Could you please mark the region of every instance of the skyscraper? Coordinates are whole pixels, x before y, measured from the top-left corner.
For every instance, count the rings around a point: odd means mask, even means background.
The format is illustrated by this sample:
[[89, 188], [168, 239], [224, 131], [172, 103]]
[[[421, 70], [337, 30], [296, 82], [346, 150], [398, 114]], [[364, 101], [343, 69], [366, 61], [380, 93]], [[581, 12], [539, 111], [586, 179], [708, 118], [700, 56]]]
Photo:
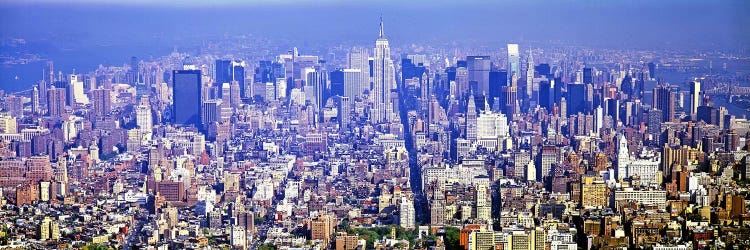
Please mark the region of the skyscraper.
[[201, 70], [173, 70], [173, 107], [172, 111], [173, 123], [181, 125], [191, 125], [200, 128], [201, 122]]
[[511, 83], [511, 86], [516, 86], [516, 81], [520, 74], [520, 64], [519, 49], [518, 44], [507, 44], [508, 60], [508, 75], [509, 79], [508, 82]]
[[345, 83], [345, 74], [343, 70], [339, 69], [333, 71], [328, 75], [330, 75], [329, 80], [330, 78], [330, 88], [329, 92], [331, 96], [345, 96], [346, 88], [347, 87]]
[[477, 138], [477, 114], [475, 100], [473, 93], [468, 100], [466, 116], [466, 139], [472, 142], [476, 142]]
[[245, 92], [246, 88], [245, 79], [245, 69], [246, 63], [243, 61], [232, 61], [231, 66], [231, 75], [230, 82], [237, 82], [239, 86], [240, 96], [241, 97], [247, 97]]
[[231, 107], [236, 108], [240, 106], [241, 100], [242, 94], [241, 96], [242, 91], [242, 87], [240, 85], [238, 81], [232, 81], [230, 85], [230, 103]]
[[662, 120], [664, 112], [658, 109], [653, 109], [648, 112], [648, 116], [647, 133], [652, 137], [652, 143], [656, 145], [660, 145], [661, 127]]
[[229, 83], [232, 79], [232, 71], [231, 64], [232, 66], [232, 61], [228, 60], [216, 60], [215, 67], [215, 81], [214, 85], [217, 86], [221, 86], [221, 84], [225, 83]]
[[567, 89], [566, 100], [568, 101], [567, 106], [567, 114], [571, 115], [579, 113], [579, 112], [584, 113], [586, 112], [587, 103], [585, 100], [585, 84], [568, 84]]
[[546, 80], [539, 83], [538, 102], [539, 106], [551, 111], [554, 103], [553, 94], [554, 96], [554, 80]]
[[537, 101], [537, 98], [534, 97], [534, 91], [538, 91], [539, 87], [538, 85], [534, 87], [534, 65], [533, 56], [530, 50], [529, 52], [529, 56], [528, 56], [526, 72], [525, 76], [526, 80], [526, 96], [528, 97], [527, 102], [527, 104], [529, 100]]
[[393, 115], [393, 106], [390, 95], [392, 89], [395, 85], [395, 73], [393, 62], [390, 56], [389, 42], [384, 34], [383, 22], [381, 17], [379, 36], [376, 41], [376, 45], [374, 50], [373, 71], [373, 88], [371, 94], [371, 99], [373, 103], [373, 113], [371, 116], [374, 123], [390, 122]]
[[656, 69], [657, 65], [655, 63], [651, 62], [647, 64], [648, 68], [649, 77], [652, 79], [656, 78]]
[[93, 112], [94, 117], [103, 117], [109, 114], [111, 110], [111, 94], [109, 89], [97, 89], [89, 91], [91, 97]]
[[547, 77], [549, 79], [553, 78], [554, 76], [554, 75], [551, 71], [550, 65], [546, 63], [542, 63], [537, 66], [534, 67], [534, 69], [539, 75]]
[[427, 70], [423, 63], [418, 63], [406, 57], [411, 55], [402, 55], [401, 71], [402, 75], [401, 77], [402, 81], [401, 84], [403, 85], [407, 79], [418, 78], [422, 81], [422, 76]]
[[203, 102], [202, 107], [202, 112], [201, 116], [203, 127], [207, 129], [211, 124], [215, 123], [221, 123], [228, 120], [227, 113], [228, 112], [224, 112], [222, 99], [210, 99]]
[[691, 100], [690, 109], [690, 115], [695, 116], [697, 115], [697, 111], [699, 106], [700, 106], [701, 94], [700, 95], [701, 89], [701, 83], [698, 81], [692, 81], [690, 87], [690, 102]]
[[489, 72], [489, 87], [488, 91], [489, 101], [494, 102], [494, 98], [500, 98], [502, 95], [502, 87], [507, 85], [508, 81], [507, 71], [503, 70], [494, 70]]
[[9, 113], [11, 116], [19, 118], [23, 116], [23, 102], [22, 97], [13, 95], [8, 95], [10, 96], [5, 97], [5, 108]]
[[504, 108], [503, 112], [511, 120], [516, 112], [516, 103], [518, 96], [518, 91], [516, 86], [503, 86], [502, 90], [503, 92], [503, 98]]
[[39, 91], [39, 98], [40, 106], [46, 106], [47, 104], [47, 91], [50, 85], [51, 84], [46, 81], [42, 80], [37, 83], [37, 87]]
[[338, 113], [339, 117], [338, 117], [340, 125], [340, 129], [343, 131], [347, 130], [351, 119], [351, 105], [350, 98], [346, 96], [339, 96], [338, 99]]
[[79, 80], [81, 80], [78, 75], [70, 75], [69, 83], [70, 87], [69, 91], [70, 91], [71, 105], [76, 104], [88, 104], [89, 100], [87, 96], [85, 95], [84, 90], [83, 82]]
[[583, 70], [583, 83], [586, 84], [592, 84], [594, 83], [593, 78], [593, 69], [589, 67], [585, 67]]
[[370, 73], [369, 54], [367, 50], [363, 48], [353, 48], [348, 54], [347, 60], [348, 68], [352, 70], [359, 70], [359, 74], [353, 79], [354, 84], [351, 86], [353, 95], [348, 97], [352, 98], [357, 95], [361, 95], [365, 90], [369, 90], [370, 86]]
[[491, 65], [491, 60], [490, 56], [468, 56], [467, 59], [468, 77], [469, 85], [472, 86], [476, 83], [476, 89], [471, 89], [476, 94], [481, 95], [485, 95], [489, 93], [489, 76]]
[[66, 93], [65, 89], [61, 88], [55, 88], [54, 86], [48, 90], [47, 97], [47, 103], [48, 115], [54, 117], [59, 116], [65, 112], [66, 102], [67, 102], [66, 97]]
[[653, 107], [662, 111], [662, 115], [661, 122], [668, 122], [673, 120], [675, 112], [675, 95], [669, 86], [664, 85], [656, 87], [653, 91]]
[[152, 130], [153, 123], [151, 109], [149, 106], [143, 105], [139, 105], [135, 107], [136, 111], [136, 123], [141, 132], [146, 133], [150, 133]]
[[327, 98], [324, 94], [325, 86], [327, 82], [327, 78], [328, 74], [321, 68], [316, 67], [314, 70], [309, 71], [306, 75], [306, 80], [305, 93], [308, 97], [307, 99], [312, 101], [315, 107], [315, 111], [319, 114], [322, 120], [322, 110]]
[[37, 87], [38, 86], [34, 86], [32, 90], [32, 94], [31, 103], [32, 105], [31, 110], [32, 114], [38, 114], [40, 111], [40, 93]]

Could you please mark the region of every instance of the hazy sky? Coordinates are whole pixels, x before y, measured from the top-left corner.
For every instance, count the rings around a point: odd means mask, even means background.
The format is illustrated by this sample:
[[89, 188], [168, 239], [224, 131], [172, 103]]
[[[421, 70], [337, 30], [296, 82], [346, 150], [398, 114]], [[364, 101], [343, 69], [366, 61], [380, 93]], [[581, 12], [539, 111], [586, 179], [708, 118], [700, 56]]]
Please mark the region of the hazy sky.
[[662, 47], [666, 45], [682, 47], [701, 47], [746, 48], [750, 42], [750, 1], [641, 0], [621, 1], [486, 1], [476, 0], [432, 1], [424, 0], [408, 1], [280, 0], [258, 1], [220, 0], [159, 1], [143, 0], [116, 1], [112, 0], [31, 0], [17, 1], [0, 0], [0, 37], [51, 38], [92, 44], [107, 43], [152, 42], [157, 38], [184, 37], [201, 39], [224, 34], [240, 34], [251, 33], [272, 38], [285, 38], [300, 42], [365, 41], [371, 41], [377, 34], [377, 17], [382, 13], [386, 23], [386, 33], [394, 42], [418, 43], [428, 39], [441, 41], [446, 40], [514, 41], [535, 40], [540, 41], [559, 40], [579, 44], [591, 44], [611, 46]]

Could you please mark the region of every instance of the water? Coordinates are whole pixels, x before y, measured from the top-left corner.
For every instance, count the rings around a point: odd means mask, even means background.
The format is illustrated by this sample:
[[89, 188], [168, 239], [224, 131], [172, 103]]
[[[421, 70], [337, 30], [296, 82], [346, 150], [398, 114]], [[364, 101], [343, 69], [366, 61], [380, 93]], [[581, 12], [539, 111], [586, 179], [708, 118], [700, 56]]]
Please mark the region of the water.
[[[166, 46], [153, 46], [144, 44], [142, 45], [100, 45], [83, 48], [64, 48], [34, 53], [46, 59], [53, 60], [55, 73], [61, 71], [65, 74], [74, 73], [84, 73], [93, 71], [101, 65], [106, 66], [121, 66], [129, 63], [132, 56], [135, 56], [143, 60], [151, 60], [169, 54], [173, 48]], [[43, 60], [24, 64], [0, 64], [0, 89], [10, 92], [15, 92], [29, 89], [42, 79], [43, 71], [46, 67], [47, 61]]]
[[0, 64], [0, 89], [1, 89], [7, 92], [16, 92], [31, 88], [31, 86], [41, 79], [42, 74], [42, 70], [46, 64], [45, 62], [35, 62], [27, 64], [16, 64], [12, 65], [6, 64]]

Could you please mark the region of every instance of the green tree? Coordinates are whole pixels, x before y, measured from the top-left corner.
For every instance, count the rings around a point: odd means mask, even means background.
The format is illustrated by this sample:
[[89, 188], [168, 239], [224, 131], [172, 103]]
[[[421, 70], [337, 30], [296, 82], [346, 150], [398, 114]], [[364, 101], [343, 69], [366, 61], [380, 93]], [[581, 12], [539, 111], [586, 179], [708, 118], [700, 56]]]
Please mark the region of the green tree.
[[85, 250], [106, 250], [110, 249], [106, 246], [97, 243], [94, 243], [87, 245], [82, 248]]
[[257, 249], [262, 250], [275, 250], [277, 249], [276, 246], [270, 243], [266, 243], [268, 244], [264, 244], [258, 247], [260, 248]]
[[455, 227], [448, 227], [444, 230], [446, 230], [445, 243], [446, 249], [460, 249], [459, 241], [460, 233], [459, 229]]

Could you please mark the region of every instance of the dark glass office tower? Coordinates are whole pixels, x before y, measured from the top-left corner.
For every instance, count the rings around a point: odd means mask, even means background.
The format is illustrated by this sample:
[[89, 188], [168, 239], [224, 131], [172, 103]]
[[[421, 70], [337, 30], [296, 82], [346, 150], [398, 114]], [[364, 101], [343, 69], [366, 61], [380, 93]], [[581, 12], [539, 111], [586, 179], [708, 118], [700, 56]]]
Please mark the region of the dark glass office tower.
[[546, 63], [543, 63], [536, 66], [535, 67], [535, 71], [540, 75], [545, 76], [549, 79], [553, 79], [553, 75], [551, 73], [551, 69], [550, 65]]
[[215, 67], [215, 81], [214, 86], [219, 86], [220, 88], [223, 83], [230, 83], [232, 79], [232, 68], [231, 66], [232, 64], [230, 60], [216, 60]]
[[619, 101], [618, 99], [606, 99], [605, 102], [605, 112], [608, 116], [612, 117], [613, 122], [616, 123], [620, 120], [620, 116]]
[[675, 94], [669, 86], [659, 86], [653, 90], [653, 107], [657, 109], [661, 110], [662, 114], [661, 120], [664, 122], [668, 122], [673, 120], [675, 112]]
[[180, 125], [193, 125], [198, 128], [200, 128], [201, 122], [201, 70], [173, 70], [173, 108], [172, 112], [173, 122]]
[[488, 100], [493, 100], [496, 98], [500, 98], [500, 100], [503, 100], [501, 97], [503, 96], [502, 89], [503, 86], [507, 86], [507, 80], [508, 78], [507, 71], [503, 70], [494, 70], [489, 72], [489, 90], [488, 94], [489, 96]]
[[586, 110], [587, 104], [585, 96], [585, 84], [568, 84], [567, 87], [566, 99], [567, 101], [567, 114], [570, 115], [576, 114], [580, 112], [585, 114]]
[[427, 72], [427, 70], [425, 66], [420, 63], [419, 65], [415, 65], [411, 59], [406, 58], [406, 56], [403, 56], [402, 63], [402, 78], [401, 76], [402, 81], [401, 85], [403, 86], [406, 80], [408, 79], [415, 78], [415, 77], [420, 79], [421, 80], [423, 74]]
[[549, 81], [551, 80], [549, 80], [544, 81], [540, 82], [539, 87], [539, 105], [544, 108], [548, 111], [551, 111], [553, 106], [552, 104], [554, 103], [553, 97], [554, 93], [553, 84], [554, 80]]
[[563, 95], [563, 88], [564, 84], [561, 77], [558, 77], [554, 79], [553, 93], [552, 99], [555, 104], [559, 107], [561, 106], [561, 102]]
[[650, 62], [649, 64], [648, 62], [648, 67], [649, 77], [652, 78], [656, 78], [656, 64], [652, 62]]
[[237, 81], [239, 85], [240, 89], [240, 96], [243, 97], [247, 97], [245, 92], [246, 88], [245, 81], [245, 71], [244, 64], [238, 61], [234, 63], [233, 62], [231, 69], [230, 81]]
[[489, 92], [489, 75], [491, 67], [491, 63], [490, 56], [467, 56], [467, 68], [469, 73], [468, 78], [469, 83], [476, 82], [475, 95], [483, 95]]
[[648, 134], [652, 137], [652, 141], [653, 145], [660, 145], [661, 126], [663, 113], [662, 110], [657, 109], [653, 109], [648, 112], [648, 117], [647, 130]]
[[622, 81], [620, 88], [622, 92], [630, 96], [634, 94], [634, 89], [633, 82], [631, 76], [628, 74], [626, 74]]
[[345, 88], [345, 74], [343, 70], [339, 69], [332, 71], [329, 73], [330, 77], [329, 76], [330, 84], [330, 92], [329, 96], [344, 96]]
[[587, 67], [583, 69], [583, 83], [586, 84], [593, 84], [593, 72], [592, 68], [589, 68]]
[[272, 66], [272, 62], [270, 61], [260, 61], [258, 66], [255, 70], [254, 82], [258, 83], [262, 83], [269, 82], [271, 81], [273, 71]]

